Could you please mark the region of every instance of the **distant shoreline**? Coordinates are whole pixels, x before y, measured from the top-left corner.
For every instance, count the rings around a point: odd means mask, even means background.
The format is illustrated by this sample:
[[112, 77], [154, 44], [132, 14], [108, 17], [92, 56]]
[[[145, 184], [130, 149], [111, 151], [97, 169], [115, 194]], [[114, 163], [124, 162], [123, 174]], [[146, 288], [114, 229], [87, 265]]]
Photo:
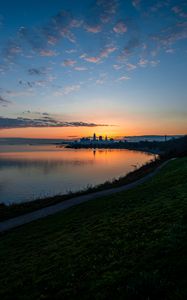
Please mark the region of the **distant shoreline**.
[[[163, 153], [158, 149], [141, 148], [135, 147], [130, 147], [120, 146], [113, 144], [115, 145], [96, 145], [90, 144], [88, 145], [69, 145], [65, 146], [65, 148], [72, 149], [88, 149], [97, 150], [102, 149], [124, 150], [138, 151], [147, 153], [152, 154], [159, 155]], [[63, 147], [64, 146], [59, 146], [59, 148]]]

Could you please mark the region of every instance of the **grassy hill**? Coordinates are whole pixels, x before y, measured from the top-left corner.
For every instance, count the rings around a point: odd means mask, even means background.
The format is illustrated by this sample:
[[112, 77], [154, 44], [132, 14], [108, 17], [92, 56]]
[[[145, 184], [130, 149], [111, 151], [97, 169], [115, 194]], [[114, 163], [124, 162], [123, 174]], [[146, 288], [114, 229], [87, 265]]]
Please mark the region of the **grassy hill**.
[[177, 300], [187, 299], [187, 279], [186, 275], [187, 265], [187, 185], [186, 181], [187, 175], [187, 158], [179, 158], [170, 163], [157, 175], [146, 183], [134, 189], [108, 197], [98, 199], [78, 206], [44, 219], [14, 230], [1, 236], [0, 245], [0, 296], [3, 300], [12, 299], [98, 299]]

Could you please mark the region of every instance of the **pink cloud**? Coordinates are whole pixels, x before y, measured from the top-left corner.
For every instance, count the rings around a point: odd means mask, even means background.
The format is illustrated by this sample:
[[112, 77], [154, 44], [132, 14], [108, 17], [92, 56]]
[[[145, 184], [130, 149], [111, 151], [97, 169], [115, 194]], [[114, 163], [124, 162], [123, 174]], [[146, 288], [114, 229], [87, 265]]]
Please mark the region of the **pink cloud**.
[[105, 49], [101, 51], [100, 56], [101, 58], [106, 57], [108, 57], [109, 54], [114, 52], [114, 50], [115, 52], [117, 48], [115, 47], [106, 47]]
[[117, 33], [122, 34], [126, 32], [127, 32], [127, 28], [124, 22], [121, 21], [119, 22], [113, 27], [113, 31]]
[[71, 59], [67, 60], [64, 60], [63, 65], [66, 66], [70, 66], [70, 67], [74, 66], [75, 63], [76, 65], [76, 61], [74, 60], [69, 60]]
[[51, 50], [41, 50], [40, 52], [40, 56], [44, 56], [49, 57], [56, 56], [57, 54], [55, 51]]
[[114, 50], [115, 52], [117, 48], [115, 47], [107, 47], [101, 51], [98, 56], [90, 57], [89, 57], [85, 54], [81, 55], [80, 58], [82, 58], [86, 61], [93, 63], [98, 63], [103, 59], [101, 58], [106, 58], [110, 55], [109, 54], [114, 52]]
[[85, 60], [92, 63], [98, 63], [100, 61], [100, 57], [85, 57], [84, 60]]
[[88, 32], [94, 33], [98, 33], [101, 32], [101, 26], [99, 25], [92, 26], [86, 25], [85, 28]]

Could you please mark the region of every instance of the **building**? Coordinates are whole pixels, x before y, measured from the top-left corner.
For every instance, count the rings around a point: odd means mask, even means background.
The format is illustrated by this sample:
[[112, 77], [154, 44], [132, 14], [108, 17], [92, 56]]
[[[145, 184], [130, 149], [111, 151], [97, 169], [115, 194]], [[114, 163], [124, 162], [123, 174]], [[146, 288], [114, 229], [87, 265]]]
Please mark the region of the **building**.
[[101, 136], [99, 136], [99, 141], [103, 141], [103, 137]]
[[96, 141], [96, 134], [94, 132], [93, 137], [93, 141]]

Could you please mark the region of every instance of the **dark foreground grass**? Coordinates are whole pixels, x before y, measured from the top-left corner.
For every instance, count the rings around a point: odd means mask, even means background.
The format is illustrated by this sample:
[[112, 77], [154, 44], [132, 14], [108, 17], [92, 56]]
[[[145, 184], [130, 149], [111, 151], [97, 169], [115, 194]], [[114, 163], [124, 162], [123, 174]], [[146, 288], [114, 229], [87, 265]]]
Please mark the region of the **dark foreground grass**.
[[181, 158], [171, 162], [156, 176], [143, 185], [128, 191], [86, 203], [12, 231], [1, 236], [0, 247], [0, 298], [4, 300], [9, 299], [107, 299], [168, 300], [187, 300], [187, 279], [186, 275], [187, 265], [187, 204], [187, 186], [186, 182], [187, 174], [187, 158]]

